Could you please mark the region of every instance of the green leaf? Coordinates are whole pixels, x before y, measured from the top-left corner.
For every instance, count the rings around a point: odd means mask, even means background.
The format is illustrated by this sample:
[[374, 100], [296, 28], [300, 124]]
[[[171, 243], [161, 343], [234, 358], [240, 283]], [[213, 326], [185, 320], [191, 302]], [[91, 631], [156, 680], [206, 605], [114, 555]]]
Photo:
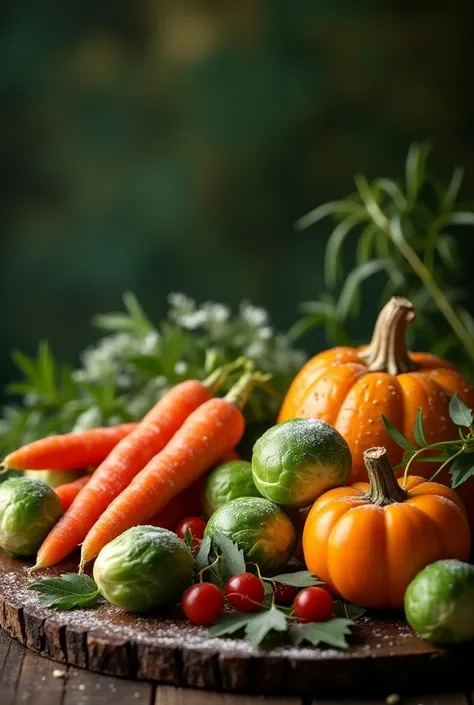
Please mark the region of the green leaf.
[[254, 648], [257, 648], [272, 631], [283, 632], [287, 631], [288, 626], [286, 614], [273, 605], [269, 610], [263, 611], [249, 620], [246, 626], [245, 631], [246, 636]]
[[367, 216], [362, 205], [350, 200], [344, 201], [335, 201], [326, 203], [319, 206], [298, 220], [295, 225], [296, 231], [301, 231], [306, 229], [328, 216], [342, 216], [355, 215], [363, 218]]
[[443, 264], [452, 272], [458, 272], [462, 264], [458, 249], [456, 240], [451, 235], [442, 234], [438, 236], [436, 244], [436, 249]]
[[360, 221], [360, 217], [356, 216], [348, 216], [335, 227], [328, 240], [325, 252], [325, 281], [328, 288], [332, 289], [336, 286], [339, 275], [341, 271], [342, 263], [342, 256], [341, 249], [346, 237]]
[[464, 453], [455, 458], [450, 468], [451, 486], [454, 490], [469, 479], [474, 476], [474, 452], [467, 453]]
[[372, 223], [369, 223], [362, 231], [358, 239], [357, 243], [356, 260], [357, 264], [362, 264], [372, 259], [374, 246], [376, 243], [377, 238], [382, 238], [387, 241], [387, 236], [376, 226]]
[[449, 414], [451, 419], [456, 425], [470, 427], [473, 422], [473, 412], [462, 400], [456, 392], [451, 398], [449, 405]]
[[131, 292], [126, 292], [123, 296], [124, 305], [134, 323], [135, 329], [139, 334], [144, 335], [154, 330], [154, 327], [144, 312], [135, 295]]
[[410, 146], [406, 161], [406, 185], [407, 199], [409, 206], [413, 206], [426, 179], [426, 160], [432, 147], [427, 143], [421, 144], [413, 144]]
[[306, 641], [315, 646], [321, 644], [344, 649], [349, 647], [346, 637], [351, 631], [351, 629], [355, 624], [353, 620], [345, 618], [335, 618], [325, 622], [292, 625], [290, 632], [293, 642], [298, 645]]
[[474, 212], [464, 212], [460, 211], [452, 214], [449, 219], [449, 223], [460, 225], [467, 225], [471, 226], [474, 225]]
[[407, 202], [405, 197], [401, 189], [395, 181], [385, 178], [379, 178], [374, 181], [374, 185], [375, 185], [382, 191], [383, 191], [391, 197], [395, 205], [400, 211], [404, 211], [407, 207]]
[[211, 540], [209, 536], [206, 536], [201, 540], [198, 552], [195, 558], [195, 567], [197, 571], [204, 569], [209, 563], [209, 555], [211, 547]]
[[333, 610], [334, 615], [337, 617], [342, 617], [356, 621], [366, 613], [366, 609], [357, 605], [347, 602], [343, 600], [335, 600]]
[[65, 573], [59, 578], [45, 579], [32, 582], [28, 585], [28, 589], [33, 590], [40, 593], [39, 600], [41, 604], [49, 607], [53, 607], [58, 610], [68, 610], [82, 607], [91, 606], [97, 603], [100, 598], [100, 594], [97, 585], [93, 579], [86, 575], [79, 575], [75, 573]]
[[423, 419], [423, 410], [420, 408], [417, 414], [413, 429], [414, 438], [420, 447], [425, 447], [429, 445], [426, 439], [424, 430]]
[[272, 576], [271, 580], [280, 584], [303, 588], [322, 584], [324, 584], [308, 571], [298, 571], [293, 573], [288, 573]]
[[219, 637], [232, 634], [244, 629], [247, 625], [250, 619], [252, 619], [254, 615], [244, 614], [225, 614], [208, 629], [208, 635], [211, 637]]
[[455, 167], [452, 176], [441, 203], [441, 211], [447, 211], [452, 209], [458, 197], [464, 174], [464, 169], [460, 167]]
[[91, 323], [96, 327], [104, 330], [116, 332], [130, 332], [135, 330], [135, 324], [131, 317], [125, 313], [112, 313], [108, 314], [99, 314], [94, 316]]
[[337, 315], [339, 320], [345, 320], [348, 316], [350, 312], [354, 310], [354, 302], [357, 296], [359, 288], [363, 282], [372, 276], [385, 270], [387, 273], [396, 266], [395, 261], [390, 259], [378, 259], [358, 265], [351, 272], [347, 277], [343, 286], [337, 306]]
[[415, 451], [416, 447], [389, 421], [383, 414], [382, 416], [382, 420], [387, 431], [394, 441], [401, 447], [405, 450], [410, 451]]
[[187, 546], [192, 550], [193, 548], [193, 536], [191, 531], [189, 527], [187, 527], [185, 532], [184, 541]]
[[223, 562], [223, 572], [224, 580], [228, 580], [232, 576], [246, 571], [246, 566], [243, 551], [222, 532], [215, 532], [212, 537], [212, 541], [217, 551], [222, 558]]

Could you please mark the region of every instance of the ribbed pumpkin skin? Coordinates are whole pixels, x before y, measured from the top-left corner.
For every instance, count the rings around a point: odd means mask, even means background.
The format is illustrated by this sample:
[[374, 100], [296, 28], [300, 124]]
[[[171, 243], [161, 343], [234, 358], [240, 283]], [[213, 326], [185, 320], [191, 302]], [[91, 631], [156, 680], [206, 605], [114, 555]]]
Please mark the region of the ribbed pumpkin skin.
[[[348, 482], [365, 481], [367, 477], [362, 456], [364, 450], [373, 446], [385, 446], [392, 466], [399, 464], [404, 452], [393, 440], [386, 430], [382, 420], [382, 414], [413, 443], [413, 427], [419, 408], [423, 411], [425, 435], [429, 443], [450, 440], [458, 437], [458, 430], [449, 417], [449, 400], [456, 392], [469, 408], [474, 408], [474, 386], [449, 362], [426, 352], [407, 352], [404, 343], [405, 326], [414, 317], [412, 304], [403, 299], [392, 299], [382, 311], [376, 324], [372, 345], [359, 348], [337, 347], [318, 354], [306, 363], [292, 382], [279, 413], [278, 423], [294, 418], [318, 418], [334, 426], [346, 440], [352, 453], [353, 465]], [[472, 526], [474, 527], [474, 477], [459, 488], [458, 492], [466, 505]], [[372, 363], [363, 359], [370, 348], [380, 367], [385, 359], [388, 368], [415, 369], [394, 374], [383, 371], [371, 371]], [[426, 478], [432, 475], [437, 466], [430, 463], [416, 463], [411, 466], [411, 472]], [[436, 479], [443, 484], [450, 485], [449, 472], [445, 471]]]
[[454, 558], [464, 561], [468, 560], [470, 548], [470, 531], [464, 508], [453, 490], [435, 482], [430, 483], [419, 477], [409, 476], [407, 484], [408, 498], [404, 501], [378, 507], [363, 496], [369, 491], [368, 483], [358, 483], [352, 486], [328, 491], [315, 502], [307, 517], [303, 534], [303, 550], [307, 568], [324, 581], [337, 593], [350, 602], [373, 609], [403, 609], [404, 594], [410, 582], [426, 565], [443, 558]]

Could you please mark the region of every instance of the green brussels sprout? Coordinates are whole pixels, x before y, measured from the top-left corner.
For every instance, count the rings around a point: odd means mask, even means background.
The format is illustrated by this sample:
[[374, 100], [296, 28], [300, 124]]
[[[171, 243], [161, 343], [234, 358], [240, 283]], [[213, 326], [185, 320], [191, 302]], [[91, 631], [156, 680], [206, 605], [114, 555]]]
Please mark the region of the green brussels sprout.
[[23, 473], [25, 477], [29, 477], [35, 479], [40, 480], [44, 482], [54, 489], [59, 486], [74, 481], [85, 474], [83, 471], [68, 471], [46, 470], [25, 470]]
[[310, 505], [322, 494], [332, 488], [344, 485], [350, 470], [352, 459], [348, 444], [337, 430], [325, 422], [313, 419], [293, 419], [274, 426], [264, 433], [254, 446], [252, 464], [254, 483], [261, 494], [268, 499], [282, 506], [298, 508]]
[[210, 518], [205, 529], [205, 535], [212, 539], [215, 532], [221, 532], [240, 547], [243, 551], [246, 562], [253, 562], [258, 564], [263, 574], [271, 574], [283, 568], [291, 557], [296, 543], [296, 536], [294, 527], [291, 521], [284, 511], [275, 504], [261, 497], [242, 497], [233, 500], [219, 508]]
[[26, 477], [8, 479], [0, 485], [0, 546], [6, 551], [13, 555], [20, 556], [34, 556], [49, 532], [62, 515], [62, 509], [60, 501], [54, 490], [42, 481]]
[[128, 530], [102, 548], [95, 562], [93, 576], [102, 595], [113, 605], [132, 612], [146, 612], [155, 611], [179, 603], [183, 593], [193, 580], [194, 572], [194, 562], [192, 553], [188, 546], [171, 531], [153, 526], [137, 526]]
[[250, 496], [259, 497], [261, 496], [254, 483], [252, 475], [252, 466], [250, 462], [239, 460], [233, 460], [224, 463], [213, 469], [206, 478], [202, 493], [202, 508], [207, 519], [222, 505], [236, 498]]
[[422, 638], [431, 642], [444, 644], [457, 643], [474, 640], [474, 566], [454, 559], [436, 561], [423, 569], [412, 581], [406, 591], [404, 601], [406, 617], [409, 624]]

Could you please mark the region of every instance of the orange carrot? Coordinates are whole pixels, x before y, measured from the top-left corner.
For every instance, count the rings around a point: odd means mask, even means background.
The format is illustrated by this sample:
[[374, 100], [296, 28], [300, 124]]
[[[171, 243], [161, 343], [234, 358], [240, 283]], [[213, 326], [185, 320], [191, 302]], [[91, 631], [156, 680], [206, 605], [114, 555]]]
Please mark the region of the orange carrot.
[[173, 530], [174, 531], [178, 524], [185, 518], [189, 516], [198, 516], [202, 514], [201, 501], [202, 483], [202, 478], [181, 492], [169, 502], [165, 508], [146, 522], [147, 524]]
[[223, 382], [228, 373], [217, 370], [204, 382], [189, 379], [177, 385], [168, 392], [164, 396], [144, 418], [134, 431], [118, 443], [101, 465], [95, 471], [90, 481], [80, 492], [70, 507], [48, 535], [38, 551], [36, 564], [33, 569], [54, 565], [78, 547], [92, 527], [109, 505], [126, 487], [155, 454], [162, 450], [192, 412], [205, 402], [212, 398], [212, 394]]
[[234, 460], [240, 460], [240, 456], [235, 449], [231, 449], [231, 450], [224, 454], [222, 458], [220, 458], [217, 464], [220, 465], [220, 464]]
[[241, 410], [257, 381], [258, 376], [247, 372], [224, 398], [212, 399], [203, 404], [190, 415], [164, 449], [153, 457], [128, 486], [111, 504], [90, 530], [82, 546], [80, 569], [89, 561], [96, 557], [103, 546], [132, 526], [145, 523], [168, 505], [177, 495], [195, 482], [227, 452], [233, 449], [243, 435], [245, 423]]
[[68, 509], [83, 487], [89, 482], [91, 475], [86, 475], [79, 478], [74, 481], [61, 485], [55, 488], [55, 491], [61, 501], [63, 512], [64, 512]]
[[1, 464], [7, 469], [26, 470], [74, 470], [97, 466], [103, 461], [117, 444], [121, 440], [136, 428], [137, 424], [129, 423], [115, 426], [96, 428], [80, 432], [75, 432], [51, 436], [32, 442], [9, 454]]

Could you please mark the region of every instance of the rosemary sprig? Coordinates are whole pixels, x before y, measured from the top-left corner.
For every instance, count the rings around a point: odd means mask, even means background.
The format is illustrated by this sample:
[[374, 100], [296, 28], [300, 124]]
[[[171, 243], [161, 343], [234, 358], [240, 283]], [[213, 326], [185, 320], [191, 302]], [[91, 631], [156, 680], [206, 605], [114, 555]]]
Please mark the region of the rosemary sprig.
[[[426, 346], [435, 354], [442, 355], [459, 350], [461, 344], [466, 365], [474, 360], [474, 319], [462, 305], [466, 295], [458, 286], [461, 258], [457, 241], [448, 231], [451, 225], [474, 225], [474, 211], [457, 202], [463, 174], [461, 169], [455, 168], [449, 185], [442, 186], [428, 174], [427, 165], [430, 145], [411, 145], [406, 161], [405, 183], [383, 178], [369, 182], [362, 174], [355, 177], [356, 192], [348, 198], [319, 206], [297, 222], [296, 229], [303, 230], [330, 216], [336, 223], [327, 243], [325, 261], [325, 283], [329, 293], [323, 299], [305, 305], [306, 316], [291, 331], [294, 337], [322, 324], [326, 327], [327, 341], [345, 345], [350, 337], [347, 333], [347, 320], [360, 312], [364, 282], [383, 273], [387, 279], [382, 292], [381, 306], [393, 295], [401, 294], [412, 300], [418, 310], [417, 331]], [[342, 250], [351, 234], [358, 235], [355, 262], [352, 270], [344, 272]], [[440, 334], [439, 326], [432, 316], [437, 312], [443, 316], [448, 325], [446, 335]]]
[[388, 419], [382, 416], [384, 424], [388, 432], [398, 445], [406, 451], [399, 466], [405, 466], [404, 477], [404, 487], [405, 485], [413, 462], [423, 462], [440, 463], [440, 466], [429, 480], [433, 481], [450, 464], [451, 486], [454, 490], [474, 475], [474, 412], [467, 407], [457, 394], [454, 394], [450, 401], [449, 412], [451, 420], [458, 426], [459, 438], [455, 440], [432, 443], [428, 443], [425, 436], [423, 425], [423, 417], [421, 409], [418, 414], [414, 425], [414, 437], [419, 447], [414, 446], [400, 431], [393, 426]]

